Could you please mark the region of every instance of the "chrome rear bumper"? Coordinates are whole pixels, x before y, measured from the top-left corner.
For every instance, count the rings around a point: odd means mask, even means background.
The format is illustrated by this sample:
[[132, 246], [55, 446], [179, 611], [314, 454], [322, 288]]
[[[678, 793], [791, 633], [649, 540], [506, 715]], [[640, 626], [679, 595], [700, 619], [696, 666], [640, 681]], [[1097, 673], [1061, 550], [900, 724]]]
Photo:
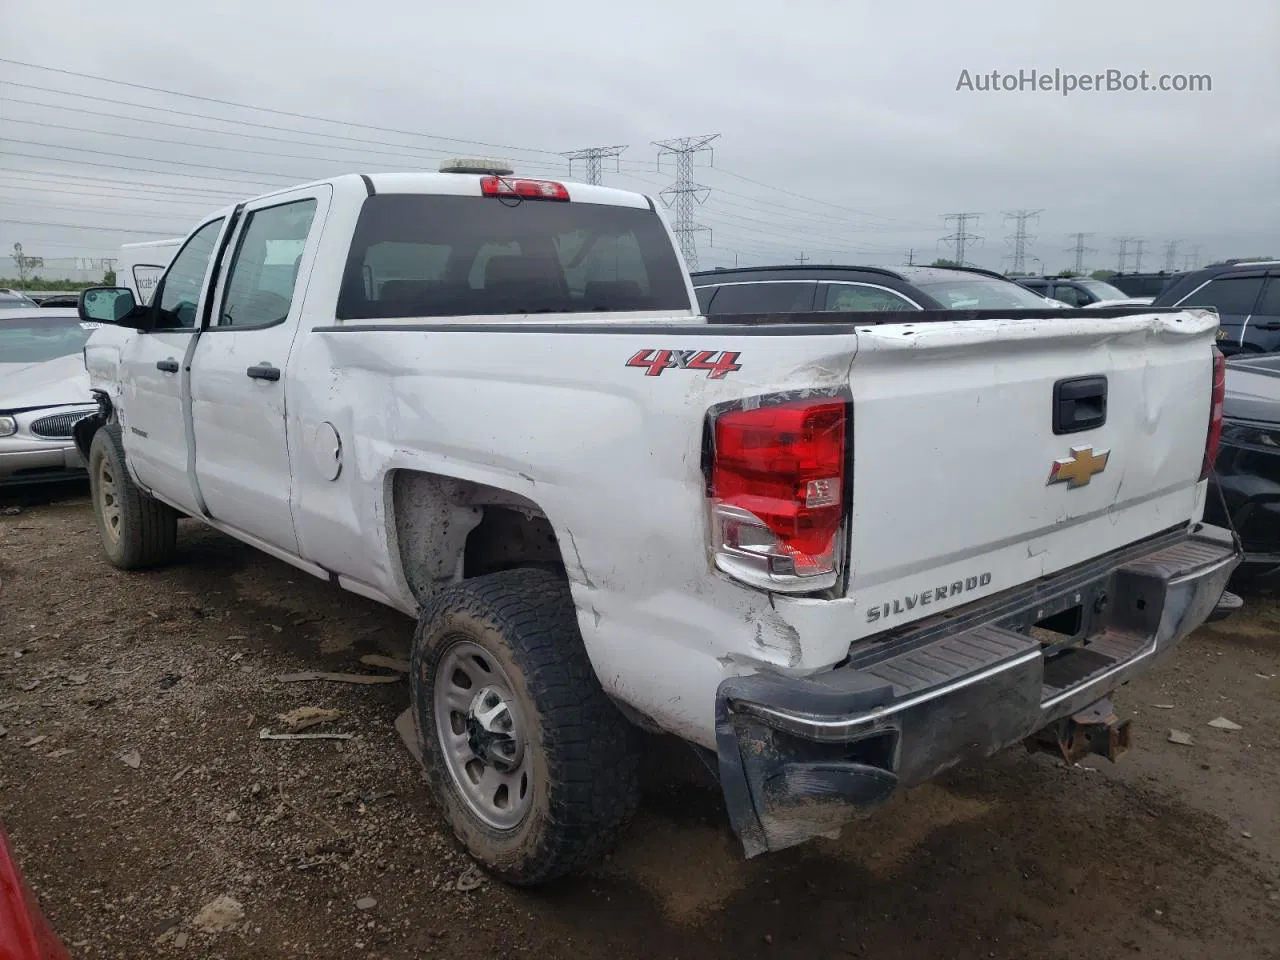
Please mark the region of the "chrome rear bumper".
[[[798, 679], [758, 674], [724, 681], [717, 694], [717, 748], [719, 772], [733, 823], [748, 856], [789, 846], [813, 836], [830, 833], [859, 812], [882, 803], [898, 787], [922, 783], [961, 761], [988, 756], [1094, 704], [1168, 653], [1214, 611], [1241, 556], [1227, 531], [1203, 526], [1193, 535], [1152, 546], [1150, 552], [1128, 551], [1111, 566], [1095, 563], [1014, 593], [998, 603], [980, 602], [972, 609], [854, 652], [843, 666], [822, 675]], [[1075, 623], [1074, 636], [1048, 642], [1034, 624]]]

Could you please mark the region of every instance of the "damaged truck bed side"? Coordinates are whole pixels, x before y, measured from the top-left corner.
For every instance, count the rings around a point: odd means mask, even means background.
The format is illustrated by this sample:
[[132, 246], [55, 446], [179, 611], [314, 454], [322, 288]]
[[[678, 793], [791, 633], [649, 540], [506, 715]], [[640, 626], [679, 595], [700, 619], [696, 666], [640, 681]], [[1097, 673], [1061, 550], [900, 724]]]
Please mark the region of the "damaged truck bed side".
[[1114, 756], [1128, 744], [1106, 698], [1157, 660], [1212, 613], [1241, 554], [1232, 534], [1200, 522], [1221, 423], [1222, 371], [1212, 311], [1124, 309], [1003, 314], [942, 312], [702, 318], [667, 223], [650, 198], [598, 186], [524, 179], [463, 165], [451, 172], [341, 177], [254, 199], [211, 215], [187, 238], [144, 307], [127, 290], [100, 288], [82, 294], [81, 313], [102, 323], [85, 352], [101, 413], [77, 427], [106, 557], [122, 569], [162, 563], [173, 553], [177, 516], [194, 517], [319, 577], [418, 617], [410, 688], [425, 769], [446, 818], [473, 856], [498, 876], [523, 885], [549, 880], [603, 855], [637, 804], [636, 726], [685, 738], [719, 774], [733, 825], [750, 855], [818, 836], [952, 765], [1026, 741], [1046, 743], [1069, 759], [1093, 750]]

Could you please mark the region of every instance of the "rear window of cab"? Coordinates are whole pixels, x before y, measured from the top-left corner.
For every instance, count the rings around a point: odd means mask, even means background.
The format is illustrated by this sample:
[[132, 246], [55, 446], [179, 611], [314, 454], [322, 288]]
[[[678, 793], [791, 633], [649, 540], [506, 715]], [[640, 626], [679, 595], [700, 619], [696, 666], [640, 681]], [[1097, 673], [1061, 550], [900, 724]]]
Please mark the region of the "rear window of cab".
[[366, 199], [356, 227], [339, 297], [337, 317], [343, 319], [646, 311], [688, 311], [692, 309], [683, 269], [661, 218], [651, 209], [579, 202], [439, 195], [379, 194]]

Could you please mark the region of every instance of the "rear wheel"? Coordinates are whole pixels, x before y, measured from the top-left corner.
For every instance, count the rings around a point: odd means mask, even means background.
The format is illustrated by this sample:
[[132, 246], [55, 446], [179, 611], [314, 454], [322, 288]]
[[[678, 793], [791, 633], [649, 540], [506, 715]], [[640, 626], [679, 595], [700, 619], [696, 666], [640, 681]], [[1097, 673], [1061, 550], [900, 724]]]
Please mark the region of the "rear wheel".
[[544, 570], [516, 569], [469, 580], [447, 589], [423, 614], [414, 640], [411, 687], [425, 769], [446, 819], [471, 855], [484, 867], [508, 882], [526, 886], [549, 881], [604, 856], [636, 809], [639, 794], [636, 732], [600, 687], [583, 646], [567, 584], [558, 576]]
[[104, 552], [111, 564], [121, 569], [136, 569], [163, 564], [170, 560], [175, 549], [177, 514], [172, 508], [155, 500], [138, 488], [128, 473], [118, 425], [109, 424], [96, 431], [90, 446], [88, 469], [95, 516]]

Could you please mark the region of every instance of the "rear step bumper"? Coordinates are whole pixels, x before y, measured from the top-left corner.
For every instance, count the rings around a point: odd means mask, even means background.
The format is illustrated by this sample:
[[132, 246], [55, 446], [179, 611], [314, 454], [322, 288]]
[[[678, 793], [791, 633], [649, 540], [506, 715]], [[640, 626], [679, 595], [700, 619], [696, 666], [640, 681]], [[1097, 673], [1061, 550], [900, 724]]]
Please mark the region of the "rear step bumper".
[[[896, 788], [921, 784], [957, 763], [990, 755], [1053, 727], [1064, 736], [1089, 719], [1111, 692], [1160, 659], [1213, 613], [1241, 556], [1227, 531], [1202, 525], [1195, 534], [1121, 559], [1111, 567], [1089, 566], [1087, 579], [1070, 570], [1002, 605], [982, 604], [980, 619], [964, 615], [856, 651], [842, 667], [813, 677], [793, 678], [762, 674], [728, 679], [717, 690], [717, 763], [730, 817], [748, 856], [787, 847], [819, 835], [830, 835], [855, 816], [884, 802]], [[1036, 624], [1071, 625], [1075, 636], [1032, 630]]]

